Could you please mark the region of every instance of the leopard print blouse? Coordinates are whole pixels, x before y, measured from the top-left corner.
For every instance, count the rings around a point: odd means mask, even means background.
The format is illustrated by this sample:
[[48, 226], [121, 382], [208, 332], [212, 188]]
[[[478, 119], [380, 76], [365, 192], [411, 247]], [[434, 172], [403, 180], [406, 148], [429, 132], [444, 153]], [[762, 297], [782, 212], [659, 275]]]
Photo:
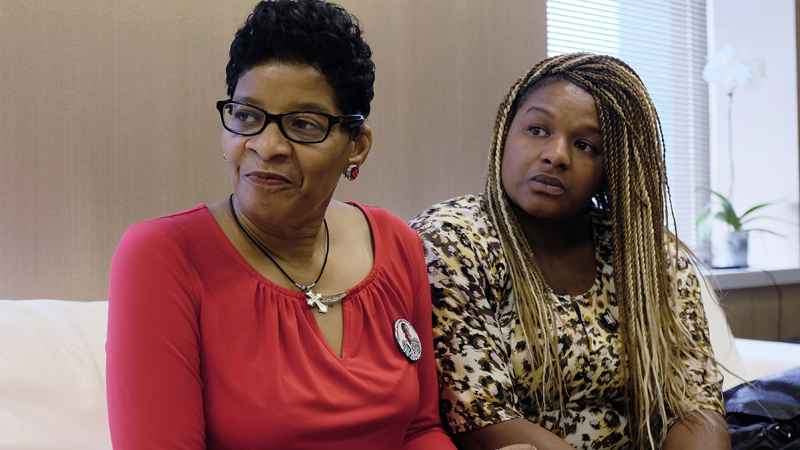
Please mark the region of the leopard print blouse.
[[[630, 447], [625, 398], [625, 371], [621, 364], [621, 354], [624, 350], [619, 331], [619, 310], [613, 281], [611, 226], [602, 216], [595, 216], [593, 221], [597, 273], [592, 288], [580, 295], [549, 294], [561, 324], [558, 338], [562, 369], [566, 384], [566, 416], [556, 410], [538, 411], [532, 393], [542, 389], [542, 372], [531, 363], [520, 319], [517, 314], [508, 268], [498, 236], [487, 214], [487, 207], [483, 195], [468, 195], [435, 205], [412, 220], [411, 225], [423, 237], [434, 304], [434, 343], [442, 388], [441, 410], [446, 423], [453, 433], [467, 432], [512, 419], [526, 418], [561, 436], [569, 444], [580, 449], [617, 449]], [[679, 286], [678, 313], [688, 326], [697, 344], [710, 352], [707, 323], [701, 301], [699, 280], [686, 255], [681, 255], [676, 275]], [[694, 382], [690, 389], [700, 407], [724, 415], [721, 396], [721, 374], [712, 360], [686, 360], [686, 367]]]

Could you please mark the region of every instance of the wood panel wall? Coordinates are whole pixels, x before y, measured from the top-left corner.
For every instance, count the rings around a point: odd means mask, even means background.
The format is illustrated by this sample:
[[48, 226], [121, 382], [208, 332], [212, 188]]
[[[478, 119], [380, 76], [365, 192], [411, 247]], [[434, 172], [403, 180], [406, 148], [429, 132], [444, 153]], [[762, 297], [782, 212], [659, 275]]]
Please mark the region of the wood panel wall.
[[727, 316], [729, 324], [734, 335], [741, 338], [775, 340], [788, 340], [800, 343], [800, 323], [797, 319], [800, 315], [800, 285], [796, 285], [772, 286], [732, 290], [720, 293], [720, 303]]
[[[128, 224], [224, 197], [231, 189], [222, 168], [218, 119], [212, 103], [225, 95], [224, 70], [230, 38], [255, 3], [251, 0], [123, 0], [112, 2], [101, 0], [1, 0], [0, 11], [0, 298], [37, 298], [96, 299], [106, 297], [108, 263], [116, 243]], [[501, 2], [450, 0], [349, 0], [341, 2], [361, 19], [377, 65], [376, 97], [369, 122], [375, 131], [375, 146], [358, 182], [342, 186], [338, 195], [384, 206], [407, 217], [438, 200], [482, 189], [489, 138], [497, 105], [513, 80], [545, 55], [545, 0], [505, 0]]]

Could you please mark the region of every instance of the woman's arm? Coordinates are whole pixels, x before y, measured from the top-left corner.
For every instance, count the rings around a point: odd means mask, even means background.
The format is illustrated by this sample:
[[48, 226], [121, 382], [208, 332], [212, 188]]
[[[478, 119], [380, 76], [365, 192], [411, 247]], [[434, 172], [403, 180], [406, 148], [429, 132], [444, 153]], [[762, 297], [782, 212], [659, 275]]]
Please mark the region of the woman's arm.
[[681, 322], [685, 324], [696, 348], [684, 355], [684, 368], [686, 374], [688, 398], [696, 404], [700, 411], [674, 423], [669, 430], [663, 446], [664, 450], [688, 449], [703, 449], [714, 450], [731, 449], [731, 444], [726, 422], [724, 418], [724, 408], [721, 391], [722, 376], [714, 357], [710, 341], [710, 333], [704, 307], [703, 295], [711, 294], [700, 287], [704, 280], [686, 252], [680, 252], [678, 259], [677, 275], [678, 295], [676, 305]]
[[107, 342], [107, 394], [109, 421], [114, 450], [201, 450], [206, 448], [199, 345], [198, 306], [192, 300], [196, 276], [189, 268], [173, 240], [167, 238], [155, 224], [148, 222], [133, 227], [125, 234], [114, 255], [110, 272], [109, 315]]
[[707, 412], [703, 414], [696, 414], [682, 421], [678, 421], [670, 428], [663, 446], [662, 450], [731, 450], [731, 443], [725, 419], [719, 414], [715, 412]]
[[563, 441], [545, 429], [526, 420], [519, 405], [514, 388], [512, 358], [514, 352], [496, 316], [498, 304], [505, 293], [505, 279], [493, 264], [496, 259], [485, 250], [476, 233], [472, 233], [470, 220], [455, 215], [443, 219], [446, 223], [430, 218], [411, 222], [425, 240], [426, 258], [434, 308], [434, 346], [442, 389], [442, 411], [458, 444], [465, 449], [495, 449], [514, 444], [535, 444], [541, 449], [570, 449]]
[[452, 441], [442, 428], [439, 410], [439, 390], [432, 341], [432, 311], [430, 291], [421, 242], [414, 236], [417, 252], [412, 260], [415, 264], [409, 269], [414, 271], [412, 279], [415, 280], [415, 300], [413, 324], [418, 334], [422, 348], [422, 358], [416, 363], [420, 389], [418, 413], [410, 425], [407, 433], [406, 440], [403, 450], [456, 450]]
[[540, 426], [525, 419], [515, 419], [486, 427], [476, 431], [456, 435], [455, 440], [462, 450], [491, 450], [515, 444], [529, 444], [540, 450], [573, 450], [575, 449], [557, 436]]

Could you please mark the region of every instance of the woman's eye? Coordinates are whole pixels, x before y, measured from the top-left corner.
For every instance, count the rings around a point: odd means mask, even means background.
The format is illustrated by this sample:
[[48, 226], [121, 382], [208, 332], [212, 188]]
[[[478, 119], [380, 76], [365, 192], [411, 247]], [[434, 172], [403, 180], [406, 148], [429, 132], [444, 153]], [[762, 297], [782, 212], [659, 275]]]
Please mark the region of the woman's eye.
[[255, 118], [254, 115], [249, 112], [245, 111], [238, 111], [234, 113], [234, 118], [239, 121], [244, 122], [252, 121], [256, 119]]
[[587, 152], [590, 152], [595, 151], [595, 147], [591, 143], [584, 141], [578, 141], [575, 143], [575, 147], [579, 150]]
[[547, 131], [543, 128], [538, 126], [528, 126], [526, 130], [529, 135], [534, 136], [545, 136], [547, 135]]
[[228, 110], [228, 114], [237, 122], [246, 124], [251, 123], [258, 122], [260, 119], [260, 115], [253, 111], [245, 108], [236, 108], [230, 107]]
[[316, 130], [321, 128], [320, 125], [312, 121], [300, 118], [296, 118], [291, 121], [291, 127], [300, 130]]

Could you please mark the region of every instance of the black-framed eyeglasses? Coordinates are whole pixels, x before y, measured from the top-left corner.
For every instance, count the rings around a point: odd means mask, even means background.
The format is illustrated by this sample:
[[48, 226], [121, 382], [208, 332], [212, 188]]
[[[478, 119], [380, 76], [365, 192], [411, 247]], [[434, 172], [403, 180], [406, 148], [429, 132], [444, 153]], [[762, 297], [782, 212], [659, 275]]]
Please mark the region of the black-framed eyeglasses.
[[272, 114], [258, 107], [232, 100], [221, 100], [216, 103], [224, 128], [232, 133], [244, 136], [254, 136], [260, 133], [272, 122], [276, 122], [284, 137], [292, 142], [309, 144], [323, 142], [328, 136], [333, 126], [338, 123], [350, 130], [358, 129], [365, 120], [364, 116], [358, 114], [337, 116], [319, 112], [305, 111], [295, 111], [278, 114]]

